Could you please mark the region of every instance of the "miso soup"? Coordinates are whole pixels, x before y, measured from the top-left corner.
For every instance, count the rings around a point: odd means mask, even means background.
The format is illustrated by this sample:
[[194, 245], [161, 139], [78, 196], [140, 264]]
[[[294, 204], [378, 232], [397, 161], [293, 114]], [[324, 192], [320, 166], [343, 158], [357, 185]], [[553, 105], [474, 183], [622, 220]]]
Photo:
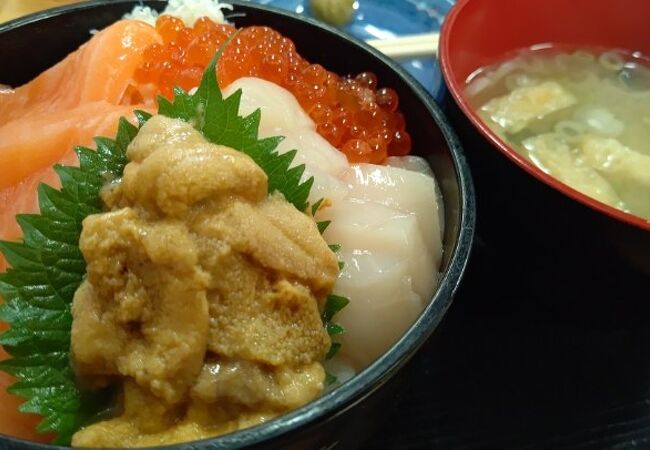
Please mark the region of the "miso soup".
[[650, 66], [641, 54], [615, 50], [571, 49], [549, 46], [537, 46], [519, 52], [504, 62], [475, 71], [466, 81], [466, 92], [471, 104], [490, 128], [517, 151], [542, 170], [575, 189], [604, 203], [650, 220]]

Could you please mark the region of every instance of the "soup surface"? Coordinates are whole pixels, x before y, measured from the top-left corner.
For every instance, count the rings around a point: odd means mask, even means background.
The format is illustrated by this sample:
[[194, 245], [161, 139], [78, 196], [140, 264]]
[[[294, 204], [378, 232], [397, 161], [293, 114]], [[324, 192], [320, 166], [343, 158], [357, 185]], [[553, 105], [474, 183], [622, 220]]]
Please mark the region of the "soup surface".
[[590, 49], [574, 49], [545, 45], [522, 50], [503, 62], [477, 70], [467, 79], [466, 92], [471, 104], [490, 128], [517, 151], [542, 170], [575, 189], [599, 201], [650, 220], [650, 67], [647, 60], [641, 54], [614, 50]]

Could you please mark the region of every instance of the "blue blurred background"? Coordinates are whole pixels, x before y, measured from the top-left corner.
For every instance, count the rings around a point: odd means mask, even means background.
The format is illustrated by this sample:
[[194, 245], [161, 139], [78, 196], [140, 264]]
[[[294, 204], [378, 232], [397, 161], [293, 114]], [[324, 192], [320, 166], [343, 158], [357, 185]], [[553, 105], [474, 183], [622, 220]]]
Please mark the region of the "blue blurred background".
[[[358, 0], [356, 12], [352, 19], [343, 29], [355, 37], [362, 39], [383, 39], [404, 35], [434, 31], [438, 31], [446, 14], [453, 4], [453, 0]], [[426, 58], [405, 59], [399, 61], [432, 95], [439, 103], [444, 98], [445, 88], [436, 58], [431, 56]], [[310, 16], [309, 0], [250, 0], [256, 3], [266, 4]]]

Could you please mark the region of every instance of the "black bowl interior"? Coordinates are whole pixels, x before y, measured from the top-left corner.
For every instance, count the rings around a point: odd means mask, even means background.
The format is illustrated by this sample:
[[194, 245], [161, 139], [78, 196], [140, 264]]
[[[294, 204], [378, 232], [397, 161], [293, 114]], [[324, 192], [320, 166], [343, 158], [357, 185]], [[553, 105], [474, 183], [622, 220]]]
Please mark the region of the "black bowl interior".
[[[370, 71], [375, 73], [383, 86], [390, 86], [396, 90], [413, 140], [414, 153], [427, 158], [435, 173], [444, 199], [445, 219], [444, 254], [440, 284], [429, 305], [403, 338], [377, 361], [353, 379], [305, 407], [264, 425], [214, 439], [176, 446], [185, 449], [227, 449], [245, 448], [288, 449], [353, 448], [359, 445], [372, 430], [372, 423], [387, 407], [385, 401], [391, 389], [380, 389], [415, 352], [435, 329], [449, 305], [462, 276], [468, 259], [474, 230], [475, 214], [473, 187], [459, 143], [442, 112], [421, 86], [395, 63], [364, 44], [334, 29], [296, 15], [271, 8], [229, 1], [235, 6], [234, 11], [228, 15], [237, 26], [264, 25], [275, 28], [294, 41], [300, 54], [308, 59], [342, 75]], [[12, 63], [0, 65], [0, 83], [16, 86], [26, 82], [61, 59], [90, 38], [89, 30], [103, 28], [118, 19], [140, 2], [129, 0], [105, 0], [84, 3], [55, 9], [10, 22], [0, 27], [0, 60]], [[0, 449], [24, 449], [53, 448], [6, 437], [0, 437]], [[161, 9], [166, 2], [155, 0], [145, 4]]]

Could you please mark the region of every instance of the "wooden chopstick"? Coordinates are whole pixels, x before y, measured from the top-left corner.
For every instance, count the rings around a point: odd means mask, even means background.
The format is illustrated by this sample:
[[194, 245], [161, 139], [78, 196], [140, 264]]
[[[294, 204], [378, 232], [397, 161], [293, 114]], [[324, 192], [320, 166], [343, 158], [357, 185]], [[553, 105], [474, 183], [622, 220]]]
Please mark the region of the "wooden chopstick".
[[438, 43], [439, 39], [439, 33], [435, 32], [431, 32], [384, 39], [373, 39], [365, 41], [370, 45], [390, 57], [395, 58], [404, 58], [428, 56], [432, 56], [437, 54]]

